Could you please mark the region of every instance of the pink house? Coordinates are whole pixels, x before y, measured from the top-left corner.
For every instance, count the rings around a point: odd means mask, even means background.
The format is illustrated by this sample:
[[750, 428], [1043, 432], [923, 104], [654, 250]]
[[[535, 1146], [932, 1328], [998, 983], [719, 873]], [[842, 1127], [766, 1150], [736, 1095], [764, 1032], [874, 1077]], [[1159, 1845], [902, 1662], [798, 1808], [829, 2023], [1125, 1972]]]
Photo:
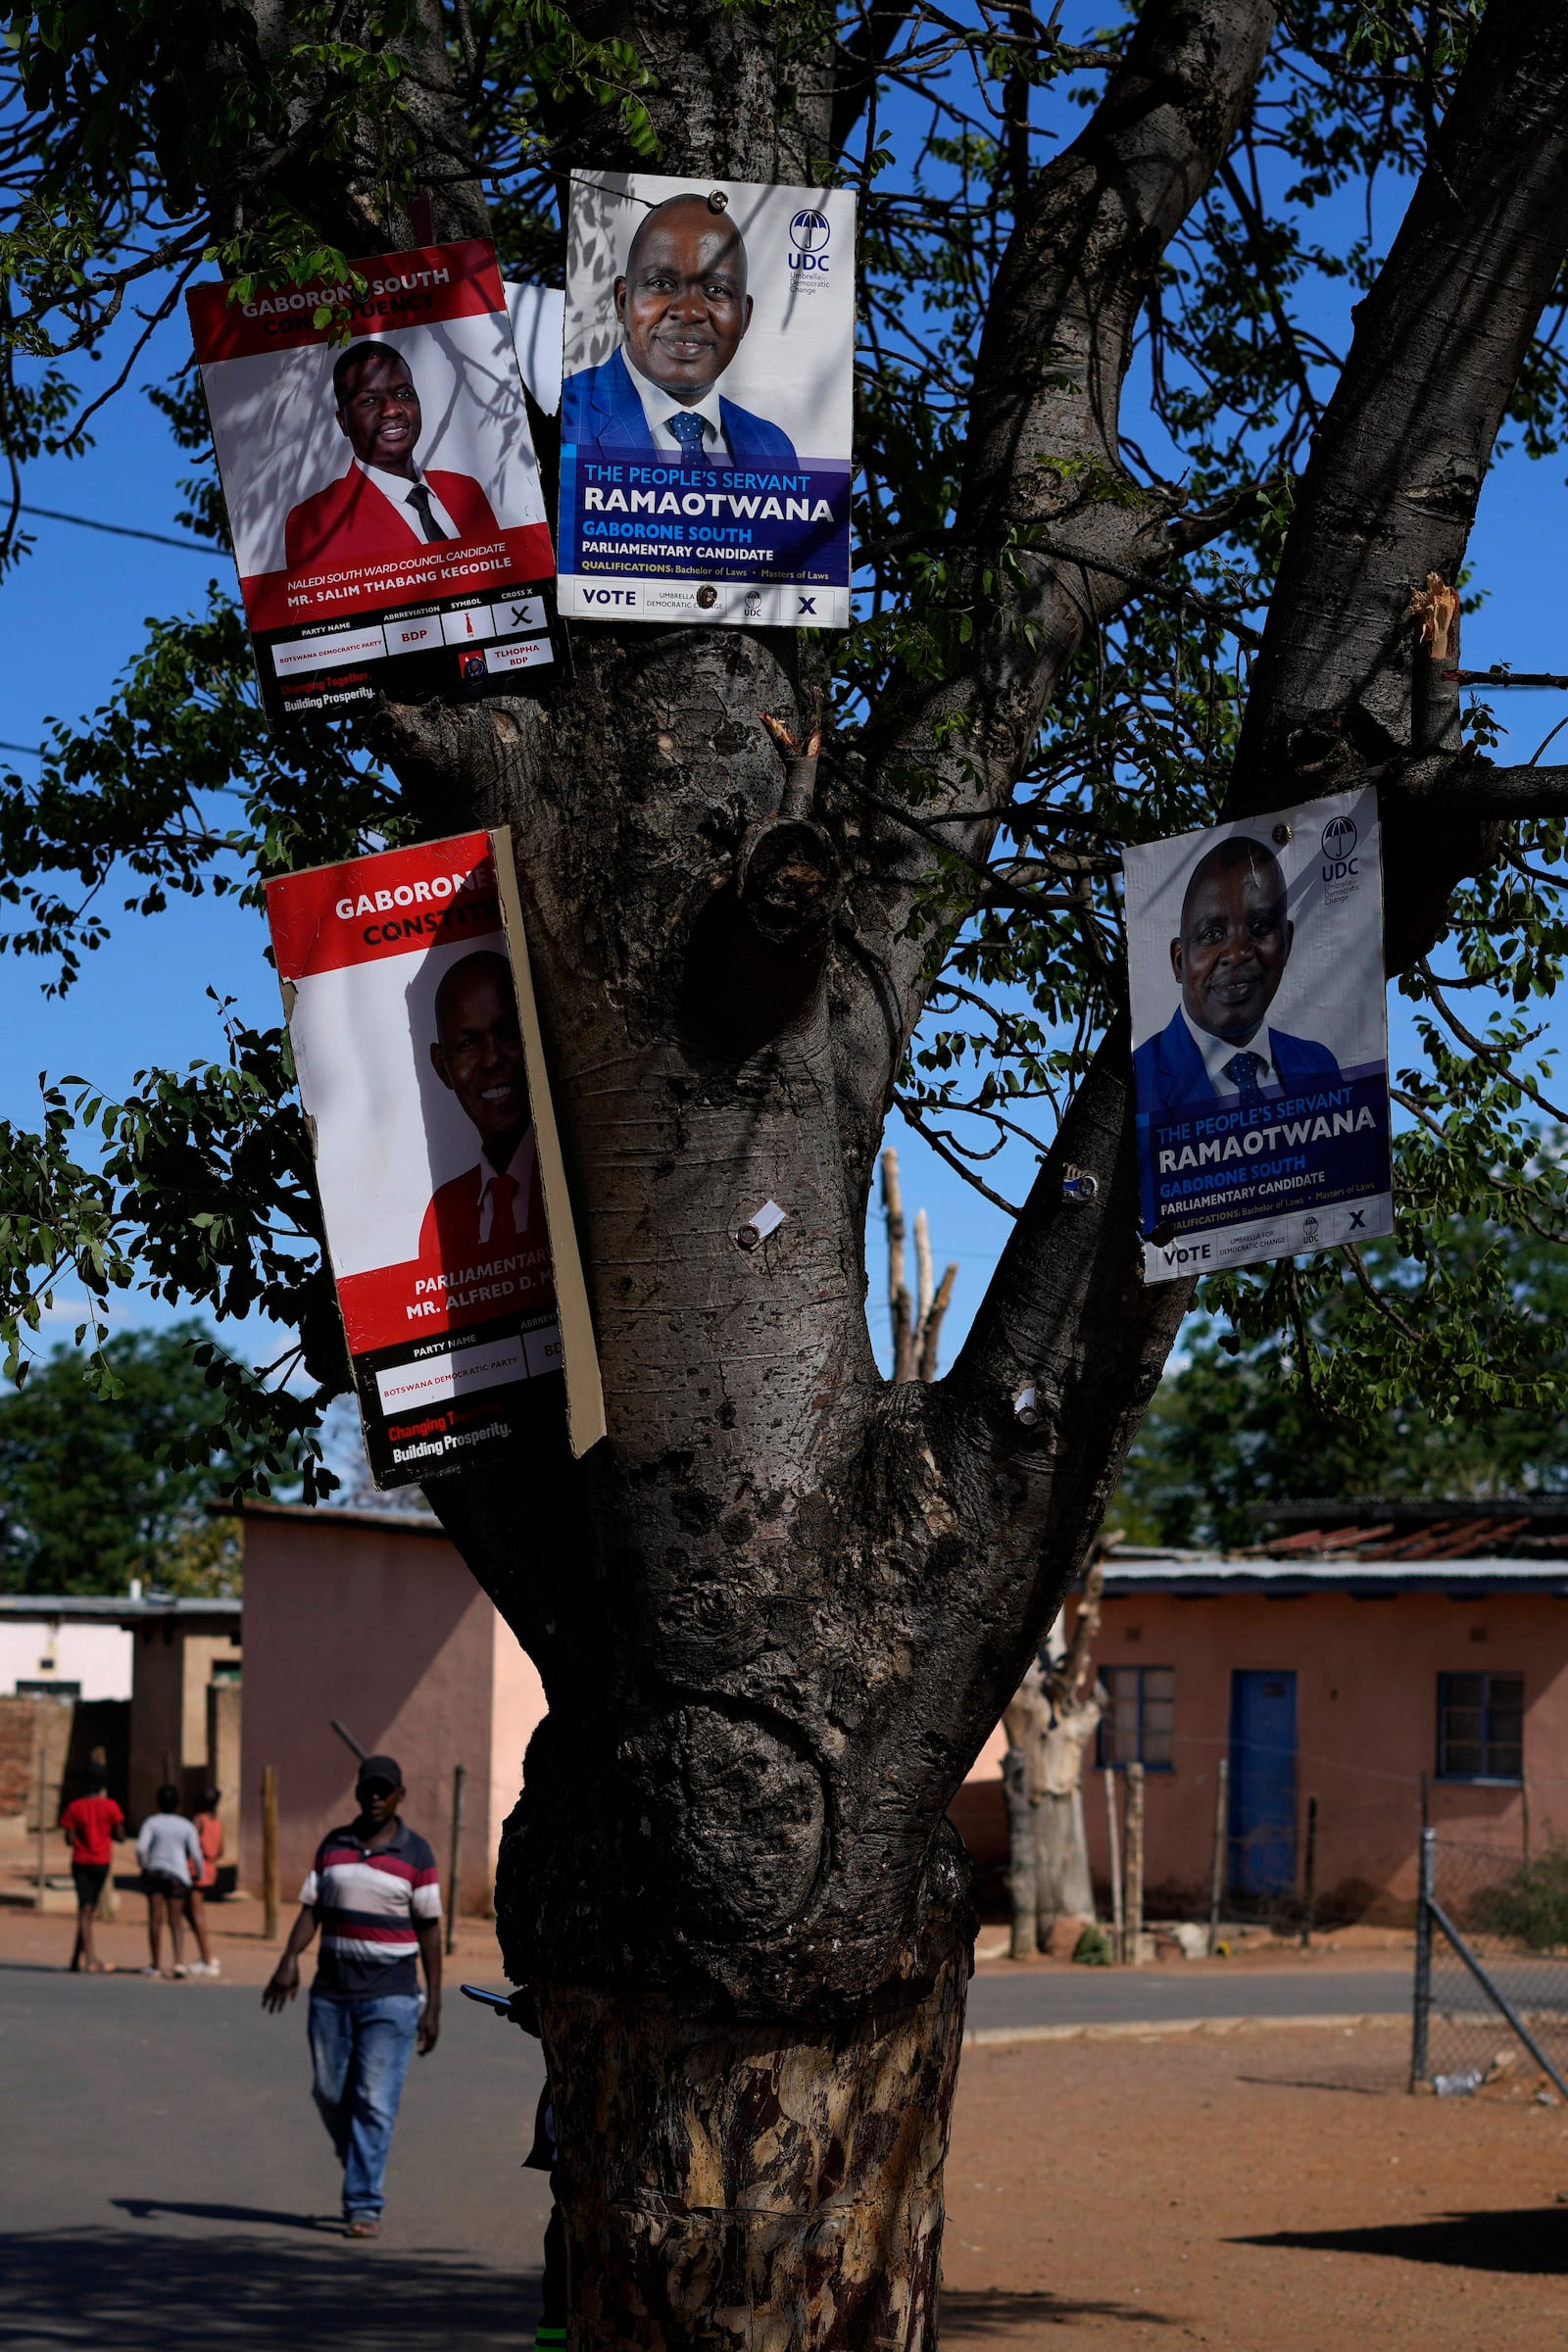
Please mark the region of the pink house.
[[409, 1790], [405, 1817], [435, 1846], [445, 1884], [450, 1866], [455, 1766], [465, 1766], [460, 1908], [476, 1914], [489, 1910], [501, 1828], [520, 1789], [526, 1742], [547, 1709], [538, 1673], [431, 1516], [407, 1512], [315, 1509], [251, 1501], [244, 1509], [243, 1695], [241, 1885], [262, 1887], [260, 1788], [265, 1765], [278, 1773], [281, 1892], [292, 1902], [322, 1834], [354, 1813], [355, 1755], [331, 1727], [334, 1717], [368, 1749], [397, 1756]]
[[[1513, 1857], [1568, 1829], [1568, 1502], [1470, 1508], [1419, 1506], [1310, 1508], [1311, 1527], [1233, 1557], [1120, 1547], [1108, 1558], [1098, 1663], [1112, 1701], [1085, 1774], [1086, 1822], [1096, 1881], [1109, 1878], [1105, 1779], [1139, 1756], [1146, 1768], [1147, 1884], [1180, 1910], [1206, 1900], [1216, 1835], [1216, 1766], [1226, 1758], [1229, 1782], [1221, 1832], [1227, 1889], [1240, 1897], [1300, 1893], [1309, 1800], [1315, 1796], [1317, 1894], [1344, 1914], [1401, 1908], [1414, 1899], [1423, 1799], [1439, 1833]], [[995, 1894], [1005, 1850], [999, 1728], [952, 1809]]]

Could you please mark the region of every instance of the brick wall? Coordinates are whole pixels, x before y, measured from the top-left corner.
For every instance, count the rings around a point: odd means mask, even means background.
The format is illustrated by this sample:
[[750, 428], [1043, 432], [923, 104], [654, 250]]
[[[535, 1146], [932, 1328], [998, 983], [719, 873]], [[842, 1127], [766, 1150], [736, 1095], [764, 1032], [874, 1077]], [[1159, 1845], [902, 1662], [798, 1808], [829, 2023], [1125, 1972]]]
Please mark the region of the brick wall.
[[24, 1814], [29, 1829], [37, 1830], [38, 1746], [44, 1748], [45, 1819], [50, 1826], [58, 1817], [60, 1791], [70, 1747], [75, 1709], [74, 1703], [50, 1696], [0, 1696], [0, 1814]]

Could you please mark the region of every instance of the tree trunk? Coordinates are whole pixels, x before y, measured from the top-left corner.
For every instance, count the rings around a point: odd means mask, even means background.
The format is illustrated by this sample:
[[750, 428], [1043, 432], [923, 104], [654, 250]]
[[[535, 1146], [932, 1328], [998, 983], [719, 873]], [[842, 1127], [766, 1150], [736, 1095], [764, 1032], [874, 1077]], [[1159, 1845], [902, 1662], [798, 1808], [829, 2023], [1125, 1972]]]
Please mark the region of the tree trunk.
[[1037, 1810], [1039, 1914], [1041, 1942], [1044, 1948], [1057, 1918], [1094, 1921], [1096, 1910], [1088, 1854], [1081, 1782], [1066, 1792], [1046, 1791]]
[[1003, 1782], [1007, 1822], [1008, 1847], [1007, 1885], [1011, 1910], [1010, 1959], [1023, 1960], [1034, 1957], [1040, 1948], [1039, 1932], [1042, 1854], [1037, 1830], [1038, 1809], [1030, 1795], [1027, 1748], [1010, 1740], [1003, 1762]]
[[625, 1999], [559, 1984], [538, 1989], [563, 2164], [575, 2352], [928, 2352], [935, 2344], [943, 2215], [941, 2181], [963, 2020], [968, 1952], [959, 1946], [919, 1997], [886, 1997], [859, 2016], [830, 2027], [785, 2019], [750, 2022], [696, 2015], [683, 2005]]

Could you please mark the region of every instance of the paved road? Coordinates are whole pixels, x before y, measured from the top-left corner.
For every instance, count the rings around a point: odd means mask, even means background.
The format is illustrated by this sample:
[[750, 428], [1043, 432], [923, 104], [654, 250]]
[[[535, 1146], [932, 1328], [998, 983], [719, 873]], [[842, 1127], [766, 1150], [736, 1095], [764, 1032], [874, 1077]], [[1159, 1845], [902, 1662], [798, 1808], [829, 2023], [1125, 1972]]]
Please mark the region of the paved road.
[[[1025, 1972], [977, 1976], [969, 1986], [968, 2025], [971, 2030], [1003, 2030], [1053, 2025], [1131, 2024], [1240, 2017], [1267, 2019], [1302, 2016], [1408, 2015], [1413, 1975], [1409, 1966], [1349, 1971], [1298, 1969], [1188, 1973], [1173, 1963], [1142, 1971]], [[1531, 2016], [1568, 2015], [1568, 1962], [1543, 1960], [1498, 1963], [1491, 1971], [1502, 1991]], [[1451, 1953], [1435, 1953], [1434, 2005], [1448, 2017], [1495, 2017], [1475, 1982]]]
[[1002, 2029], [1025, 2026], [1159, 2022], [1199, 2018], [1394, 2014], [1409, 2010], [1410, 1971], [1384, 1969], [1347, 1971], [1280, 1969], [1251, 1972], [1189, 1971], [1171, 1963], [1140, 1971], [1077, 1969], [1071, 1973], [1019, 1971], [1016, 1975], [979, 1975], [969, 1986], [968, 2023], [971, 2029]]
[[380, 2242], [361, 2246], [313, 2230], [313, 2216], [336, 2216], [338, 2174], [310, 2099], [303, 2009], [270, 2019], [253, 1987], [71, 1977], [0, 1966], [0, 2340], [9, 2352], [413, 2352], [413, 2346], [513, 2352], [530, 2342], [548, 2189], [541, 2176], [522, 2170], [542, 2070], [536, 2042], [453, 1994], [437, 2051], [412, 2068], [390, 2167], [386, 2230]]

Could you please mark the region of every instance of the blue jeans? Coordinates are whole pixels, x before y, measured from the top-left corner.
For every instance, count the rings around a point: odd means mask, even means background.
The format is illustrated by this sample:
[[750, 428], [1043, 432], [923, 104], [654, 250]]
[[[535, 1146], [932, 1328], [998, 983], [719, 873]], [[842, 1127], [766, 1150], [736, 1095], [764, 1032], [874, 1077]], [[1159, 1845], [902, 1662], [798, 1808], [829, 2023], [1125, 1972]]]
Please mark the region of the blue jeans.
[[352, 1999], [313, 1989], [309, 2012], [309, 2035], [314, 2071], [313, 2094], [344, 2170], [343, 2210], [346, 2219], [378, 2216], [383, 2208], [383, 2180], [402, 2089], [415, 2043], [420, 2004], [416, 1994]]

